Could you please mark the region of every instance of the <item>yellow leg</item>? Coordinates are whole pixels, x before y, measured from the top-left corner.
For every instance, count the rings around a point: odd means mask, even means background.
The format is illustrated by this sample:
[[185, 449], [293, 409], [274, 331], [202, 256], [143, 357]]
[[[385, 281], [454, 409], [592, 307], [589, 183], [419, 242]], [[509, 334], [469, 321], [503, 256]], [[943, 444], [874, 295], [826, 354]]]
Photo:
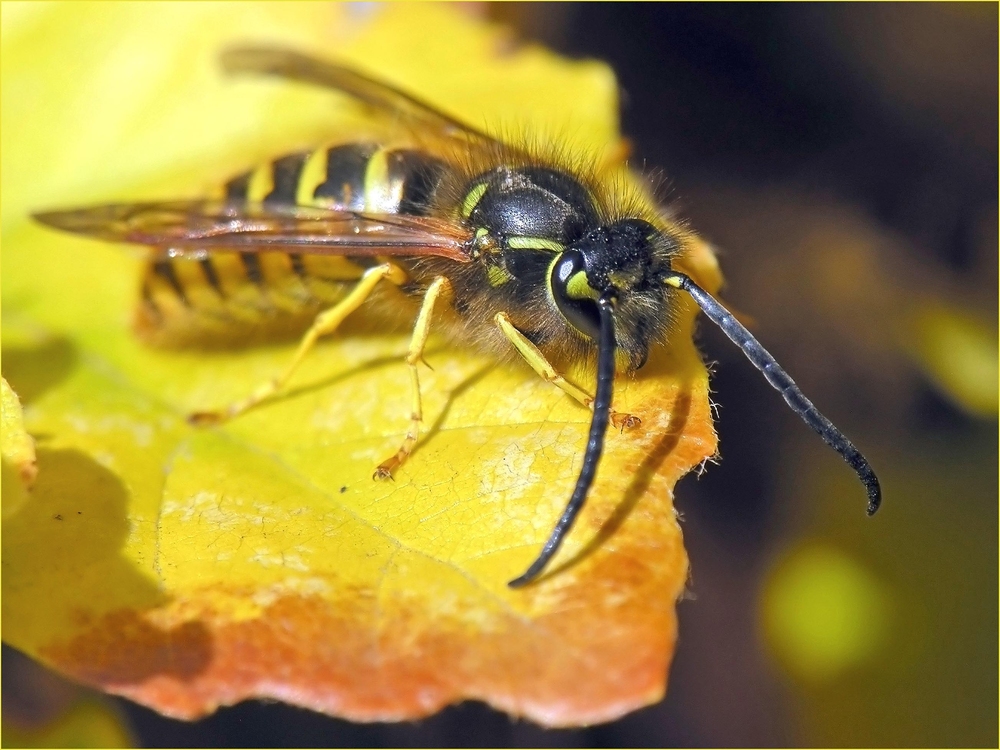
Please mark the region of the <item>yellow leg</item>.
[[[584, 390], [564, 378], [548, 361], [539, 349], [512, 324], [507, 313], [500, 312], [495, 316], [494, 321], [508, 339], [538, 375], [548, 382], [553, 384], [587, 408], [592, 410], [594, 398]], [[634, 415], [616, 412], [612, 410], [609, 415], [614, 426], [619, 429], [632, 428], [641, 424], [641, 420]]]
[[406, 358], [406, 362], [409, 367], [411, 378], [411, 406], [410, 425], [400, 449], [391, 457], [378, 466], [373, 474], [374, 479], [389, 479], [394, 471], [405, 461], [413, 450], [417, 441], [422, 420], [422, 405], [417, 365], [422, 359], [424, 348], [429, 334], [431, 317], [435, 303], [443, 292], [451, 289], [450, 282], [444, 277], [437, 277], [429, 286], [425, 294], [416, 322]]
[[333, 307], [319, 314], [310, 328], [303, 337], [290, 364], [279, 376], [261, 385], [246, 398], [220, 410], [195, 413], [189, 416], [189, 422], [199, 425], [219, 423], [237, 416], [281, 391], [320, 337], [333, 333], [348, 315], [355, 311], [370, 295], [379, 282], [387, 278], [398, 284], [405, 283], [407, 276], [398, 266], [388, 263], [367, 269], [356, 285], [346, 297]]

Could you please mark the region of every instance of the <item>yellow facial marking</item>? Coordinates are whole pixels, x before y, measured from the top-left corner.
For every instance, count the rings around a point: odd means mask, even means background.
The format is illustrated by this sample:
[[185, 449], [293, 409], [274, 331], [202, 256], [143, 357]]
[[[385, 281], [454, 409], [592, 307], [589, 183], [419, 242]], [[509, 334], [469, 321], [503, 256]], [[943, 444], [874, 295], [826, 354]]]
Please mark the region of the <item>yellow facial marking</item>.
[[585, 271], [579, 271], [571, 277], [566, 285], [567, 295], [572, 299], [591, 299], [596, 301], [600, 298], [598, 292], [591, 287], [588, 282]]
[[664, 279], [664, 284], [671, 286], [675, 288], [680, 288], [682, 283], [680, 278], [675, 276], [669, 276]]
[[565, 248], [559, 243], [545, 238], [527, 237], [512, 237], [508, 239], [507, 246], [512, 249], [541, 250], [561, 253]]

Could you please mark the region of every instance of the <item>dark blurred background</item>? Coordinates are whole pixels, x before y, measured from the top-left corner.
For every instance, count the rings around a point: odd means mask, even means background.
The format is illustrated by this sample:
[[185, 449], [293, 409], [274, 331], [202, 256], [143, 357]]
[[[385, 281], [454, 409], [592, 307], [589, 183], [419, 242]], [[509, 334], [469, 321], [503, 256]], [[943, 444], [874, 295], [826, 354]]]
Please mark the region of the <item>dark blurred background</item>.
[[[242, 704], [193, 725], [172, 721], [121, 700], [113, 708], [141, 745], [160, 746], [997, 746], [998, 667], [997, 362], [998, 8], [996, 4], [530, 4], [466, 5], [467, 10], [507, 24], [524, 40], [541, 42], [566, 55], [606, 60], [621, 82], [623, 131], [633, 142], [636, 161], [661, 168], [669, 179], [664, 199], [718, 249], [727, 284], [722, 293], [808, 394], [864, 451], [883, 479], [884, 509], [872, 520], [864, 516], [864, 492], [848, 468], [808, 430], [720, 332], [703, 323], [699, 344], [713, 367], [722, 461], [680, 483], [676, 495], [692, 565], [691, 597], [680, 603], [680, 637], [665, 701], [610, 724], [581, 730], [545, 731], [471, 703], [415, 724], [355, 725], [281, 705]], [[31, 713], [31, 685], [58, 694], [57, 679], [4, 650], [4, 710]]]

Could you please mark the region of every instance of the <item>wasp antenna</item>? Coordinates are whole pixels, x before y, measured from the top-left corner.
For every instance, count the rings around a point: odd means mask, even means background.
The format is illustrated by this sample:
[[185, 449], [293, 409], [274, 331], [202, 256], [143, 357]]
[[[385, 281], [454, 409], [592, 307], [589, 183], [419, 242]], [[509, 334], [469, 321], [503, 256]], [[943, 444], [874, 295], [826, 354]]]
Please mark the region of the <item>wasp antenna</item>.
[[613, 315], [613, 301], [607, 297], [601, 297], [597, 302], [600, 319], [600, 331], [598, 345], [597, 384], [588, 441], [581, 470], [572, 495], [562, 515], [538, 557], [522, 575], [507, 584], [513, 588], [522, 587], [537, 578], [558, 550], [584, 504], [589, 490], [593, 482], [603, 450], [604, 441], [610, 416], [615, 370], [615, 355], [616, 342]]
[[879, 509], [881, 502], [881, 491], [878, 479], [870, 465], [863, 455], [831, 421], [821, 414], [774, 358], [736, 318], [716, 300], [686, 275], [678, 272], [671, 272], [664, 280], [664, 284], [686, 291], [695, 301], [708, 318], [721, 328], [730, 340], [734, 342], [774, 388], [779, 391], [790, 408], [832, 448], [838, 452], [857, 474], [867, 490], [868, 500], [867, 514], [871, 516]]

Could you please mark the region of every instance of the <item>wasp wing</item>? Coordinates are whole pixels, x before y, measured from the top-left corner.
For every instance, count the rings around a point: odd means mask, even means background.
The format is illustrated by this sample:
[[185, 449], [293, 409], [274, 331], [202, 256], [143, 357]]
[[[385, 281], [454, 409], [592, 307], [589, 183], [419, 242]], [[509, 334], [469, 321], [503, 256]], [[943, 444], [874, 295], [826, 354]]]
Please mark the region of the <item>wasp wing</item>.
[[374, 214], [281, 204], [240, 204], [222, 201], [193, 200], [106, 205], [73, 210], [38, 213], [33, 218], [51, 227], [108, 241], [132, 243], [162, 248], [165, 255], [199, 257], [218, 250], [261, 252], [270, 250], [322, 255], [433, 255], [463, 262], [470, 261], [471, 232], [449, 220], [392, 214]]
[[237, 47], [224, 52], [221, 59], [224, 70], [231, 73], [256, 73], [300, 81], [340, 91], [400, 121], [423, 130], [429, 130], [448, 137], [491, 143], [499, 143], [496, 139], [442, 112], [429, 104], [386, 83], [341, 65], [316, 59], [291, 50], [268, 47]]

